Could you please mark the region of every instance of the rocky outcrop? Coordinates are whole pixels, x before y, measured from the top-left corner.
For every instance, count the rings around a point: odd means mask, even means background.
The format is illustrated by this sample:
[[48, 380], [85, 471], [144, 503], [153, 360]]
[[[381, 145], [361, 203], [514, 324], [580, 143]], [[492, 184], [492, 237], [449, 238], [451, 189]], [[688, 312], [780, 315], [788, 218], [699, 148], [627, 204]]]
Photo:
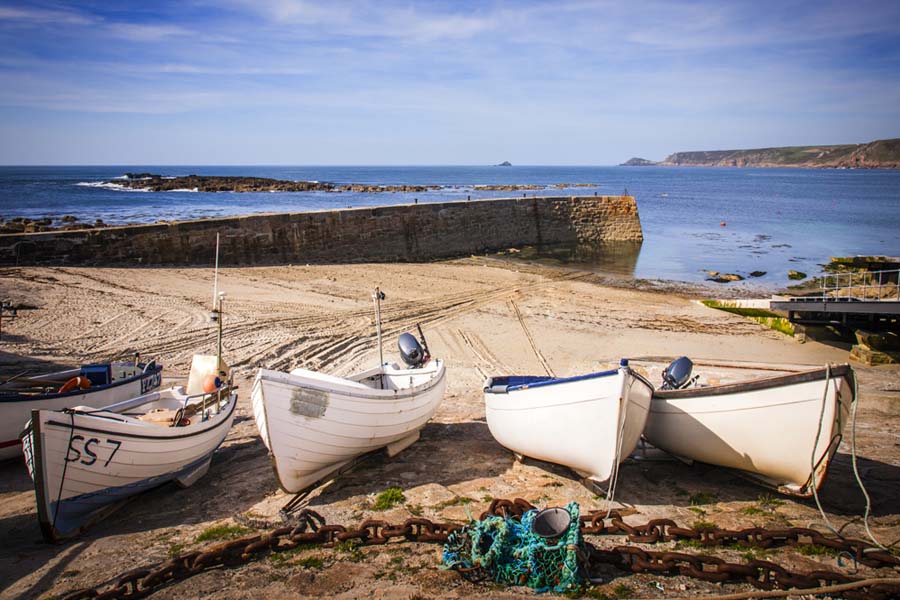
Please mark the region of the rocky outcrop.
[[513, 165], [508, 161], [504, 161], [494, 166], [509, 167]]
[[160, 192], [182, 190], [188, 189], [204, 192], [256, 192], [279, 191], [297, 192], [318, 191], [331, 191], [336, 187], [329, 183], [298, 181], [290, 181], [267, 178], [230, 176], [207, 176], [191, 175], [180, 177], [163, 177], [158, 174], [126, 174], [127, 179], [112, 182], [126, 187]]
[[398, 192], [423, 192], [437, 190], [441, 189], [441, 186], [435, 185], [378, 185], [356, 184], [350, 184], [333, 188], [333, 190], [340, 191], [367, 193]]
[[[293, 181], [256, 177], [230, 176], [205, 176], [193, 175], [177, 177], [169, 177], [147, 173], [125, 173], [125, 179], [118, 179], [108, 183], [130, 188], [159, 192], [191, 190], [201, 192], [303, 192], [314, 191], [337, 192], [377, 193], [400, 192], [424, 192], [445, 189], [440, 185], [408, 185], [345, 184], [339, 185], [326, 182]], [[507, 184], [499, 185], [476, 185], [472, 188], [477, 191], [498, 191], [543, 190], [552, 187], [560, 189], [580, 187], [596, 187], [596, 184], [582, 183], [571, 184], [561, 183], [552, 186]], [[457, 189], [461, 186], [450, 186]]]
[[896, 169], [900, 168], [900, 138], [896, 139], [880, 140], [864, 144], [787, 147], [740, 150], [683, 152], [674, 153], [658, 164], [670, 166], [766, 167], [829, 168], [851, 168], [870, 169], [879, 168]]
[[659, 163], [642, 158], [634, 157], [623, 163], [618, 166], [651, 166], [659, 164]]
[[507, 191], [530, 190], [540, 190], [547, 189], [542, 185], [526, 185], [505, 184], [501, 185], [476, 185], [472, 188], [477, 191]]

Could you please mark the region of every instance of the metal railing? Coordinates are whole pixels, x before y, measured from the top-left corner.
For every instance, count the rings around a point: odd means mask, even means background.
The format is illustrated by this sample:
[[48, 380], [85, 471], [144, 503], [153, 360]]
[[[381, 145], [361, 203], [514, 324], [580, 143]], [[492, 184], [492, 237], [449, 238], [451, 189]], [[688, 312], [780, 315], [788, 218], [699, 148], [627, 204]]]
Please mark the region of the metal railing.
[[822, 278], [822, 298], [853, 298], [863, 300], [900, 300], [900, 269], [841, 273], [835, 273], [827, 275]]

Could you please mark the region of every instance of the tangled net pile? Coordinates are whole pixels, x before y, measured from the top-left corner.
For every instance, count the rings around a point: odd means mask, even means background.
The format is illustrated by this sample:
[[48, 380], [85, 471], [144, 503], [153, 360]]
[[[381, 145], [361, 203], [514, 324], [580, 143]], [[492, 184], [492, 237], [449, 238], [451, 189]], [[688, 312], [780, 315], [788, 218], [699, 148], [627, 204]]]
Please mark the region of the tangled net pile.
[[521, 518], [490, 516], [451, 533], [444, 547], [442, 557], [444, 568], [453, 569], [471, 577], [486, 577], [507, 585], [526, 585], [539, 592], [553, 591], [559, 593], [574, 590], [586, 583], [586, 571], [584, 567], [585, 545], [579, 526], [579, 505], [572, 501], [565, 507], [571, 518], [567, 531], [556, 540], [549, 540], [532, 532], [532, 524], [539, 511], [535, 509], [525, 512]]

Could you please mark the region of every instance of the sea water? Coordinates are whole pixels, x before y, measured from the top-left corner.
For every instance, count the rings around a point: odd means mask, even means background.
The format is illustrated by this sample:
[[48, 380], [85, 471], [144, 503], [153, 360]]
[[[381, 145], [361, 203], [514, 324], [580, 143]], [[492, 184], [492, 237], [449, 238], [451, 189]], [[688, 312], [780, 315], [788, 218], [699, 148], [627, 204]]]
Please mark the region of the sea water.
[[[593, 268], [616, 270], [640, 278], [703, 282], [709, 270], [746, 275], [754, 271], [767, 273], [752, 280], [755, 285], [776, 289], [788, 285], [787, 271], [795, 270], [815, 275], [830, 256], [867, 255], [900, 255], [900, 170], [830, 170], [743, 168], [492, 166], [337, 167], [189, 166], [110, 166], [106, 167], [0, 167], [0, 217], [59, 218], [69, 214], [89, 223], [101, 218], [107, 224], [143, 223], [255, 213], [322, 210], [351, 207], [527, 195], [633, 195], [637, 200], [645, 241], [639, 248], [625, 248], [612, 261], [594, 260]], [[270, 177], [280, 179], [380, 185], [439, 185], [439, 190], [410, 193], [259, 192], [255, 193], [145, 192], [120, 189], [114, 182], [126, 172], [149, 172], [171, 177], [190, 174]], [[549, 186], [544, 190], [510, 191], [477, 191], [473, 186], [506, 184]], [[594, 184], [590, 187], [554, 187], [560, 184]]]

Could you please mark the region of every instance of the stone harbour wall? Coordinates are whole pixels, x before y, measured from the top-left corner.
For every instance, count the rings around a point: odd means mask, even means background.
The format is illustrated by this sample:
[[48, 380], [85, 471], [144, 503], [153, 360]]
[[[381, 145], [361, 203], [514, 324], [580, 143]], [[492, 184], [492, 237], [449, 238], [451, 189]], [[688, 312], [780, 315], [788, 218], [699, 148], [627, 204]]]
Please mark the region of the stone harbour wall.
[[643, 238], [636, 202], [632, 196], [585, 196], [581, 197], [540, 197], [442, 202], [295, 213], [264, 214], [95, 229], [0, 235], [0, 264], [5, 265], [209, 265], [214, 261], [216, 233], [221, 233], [220, 265], [262, 264], [421, 261], [479, 253], [526, 245], [572, 243], [590, 247], [617, 241], [640, 242]]

